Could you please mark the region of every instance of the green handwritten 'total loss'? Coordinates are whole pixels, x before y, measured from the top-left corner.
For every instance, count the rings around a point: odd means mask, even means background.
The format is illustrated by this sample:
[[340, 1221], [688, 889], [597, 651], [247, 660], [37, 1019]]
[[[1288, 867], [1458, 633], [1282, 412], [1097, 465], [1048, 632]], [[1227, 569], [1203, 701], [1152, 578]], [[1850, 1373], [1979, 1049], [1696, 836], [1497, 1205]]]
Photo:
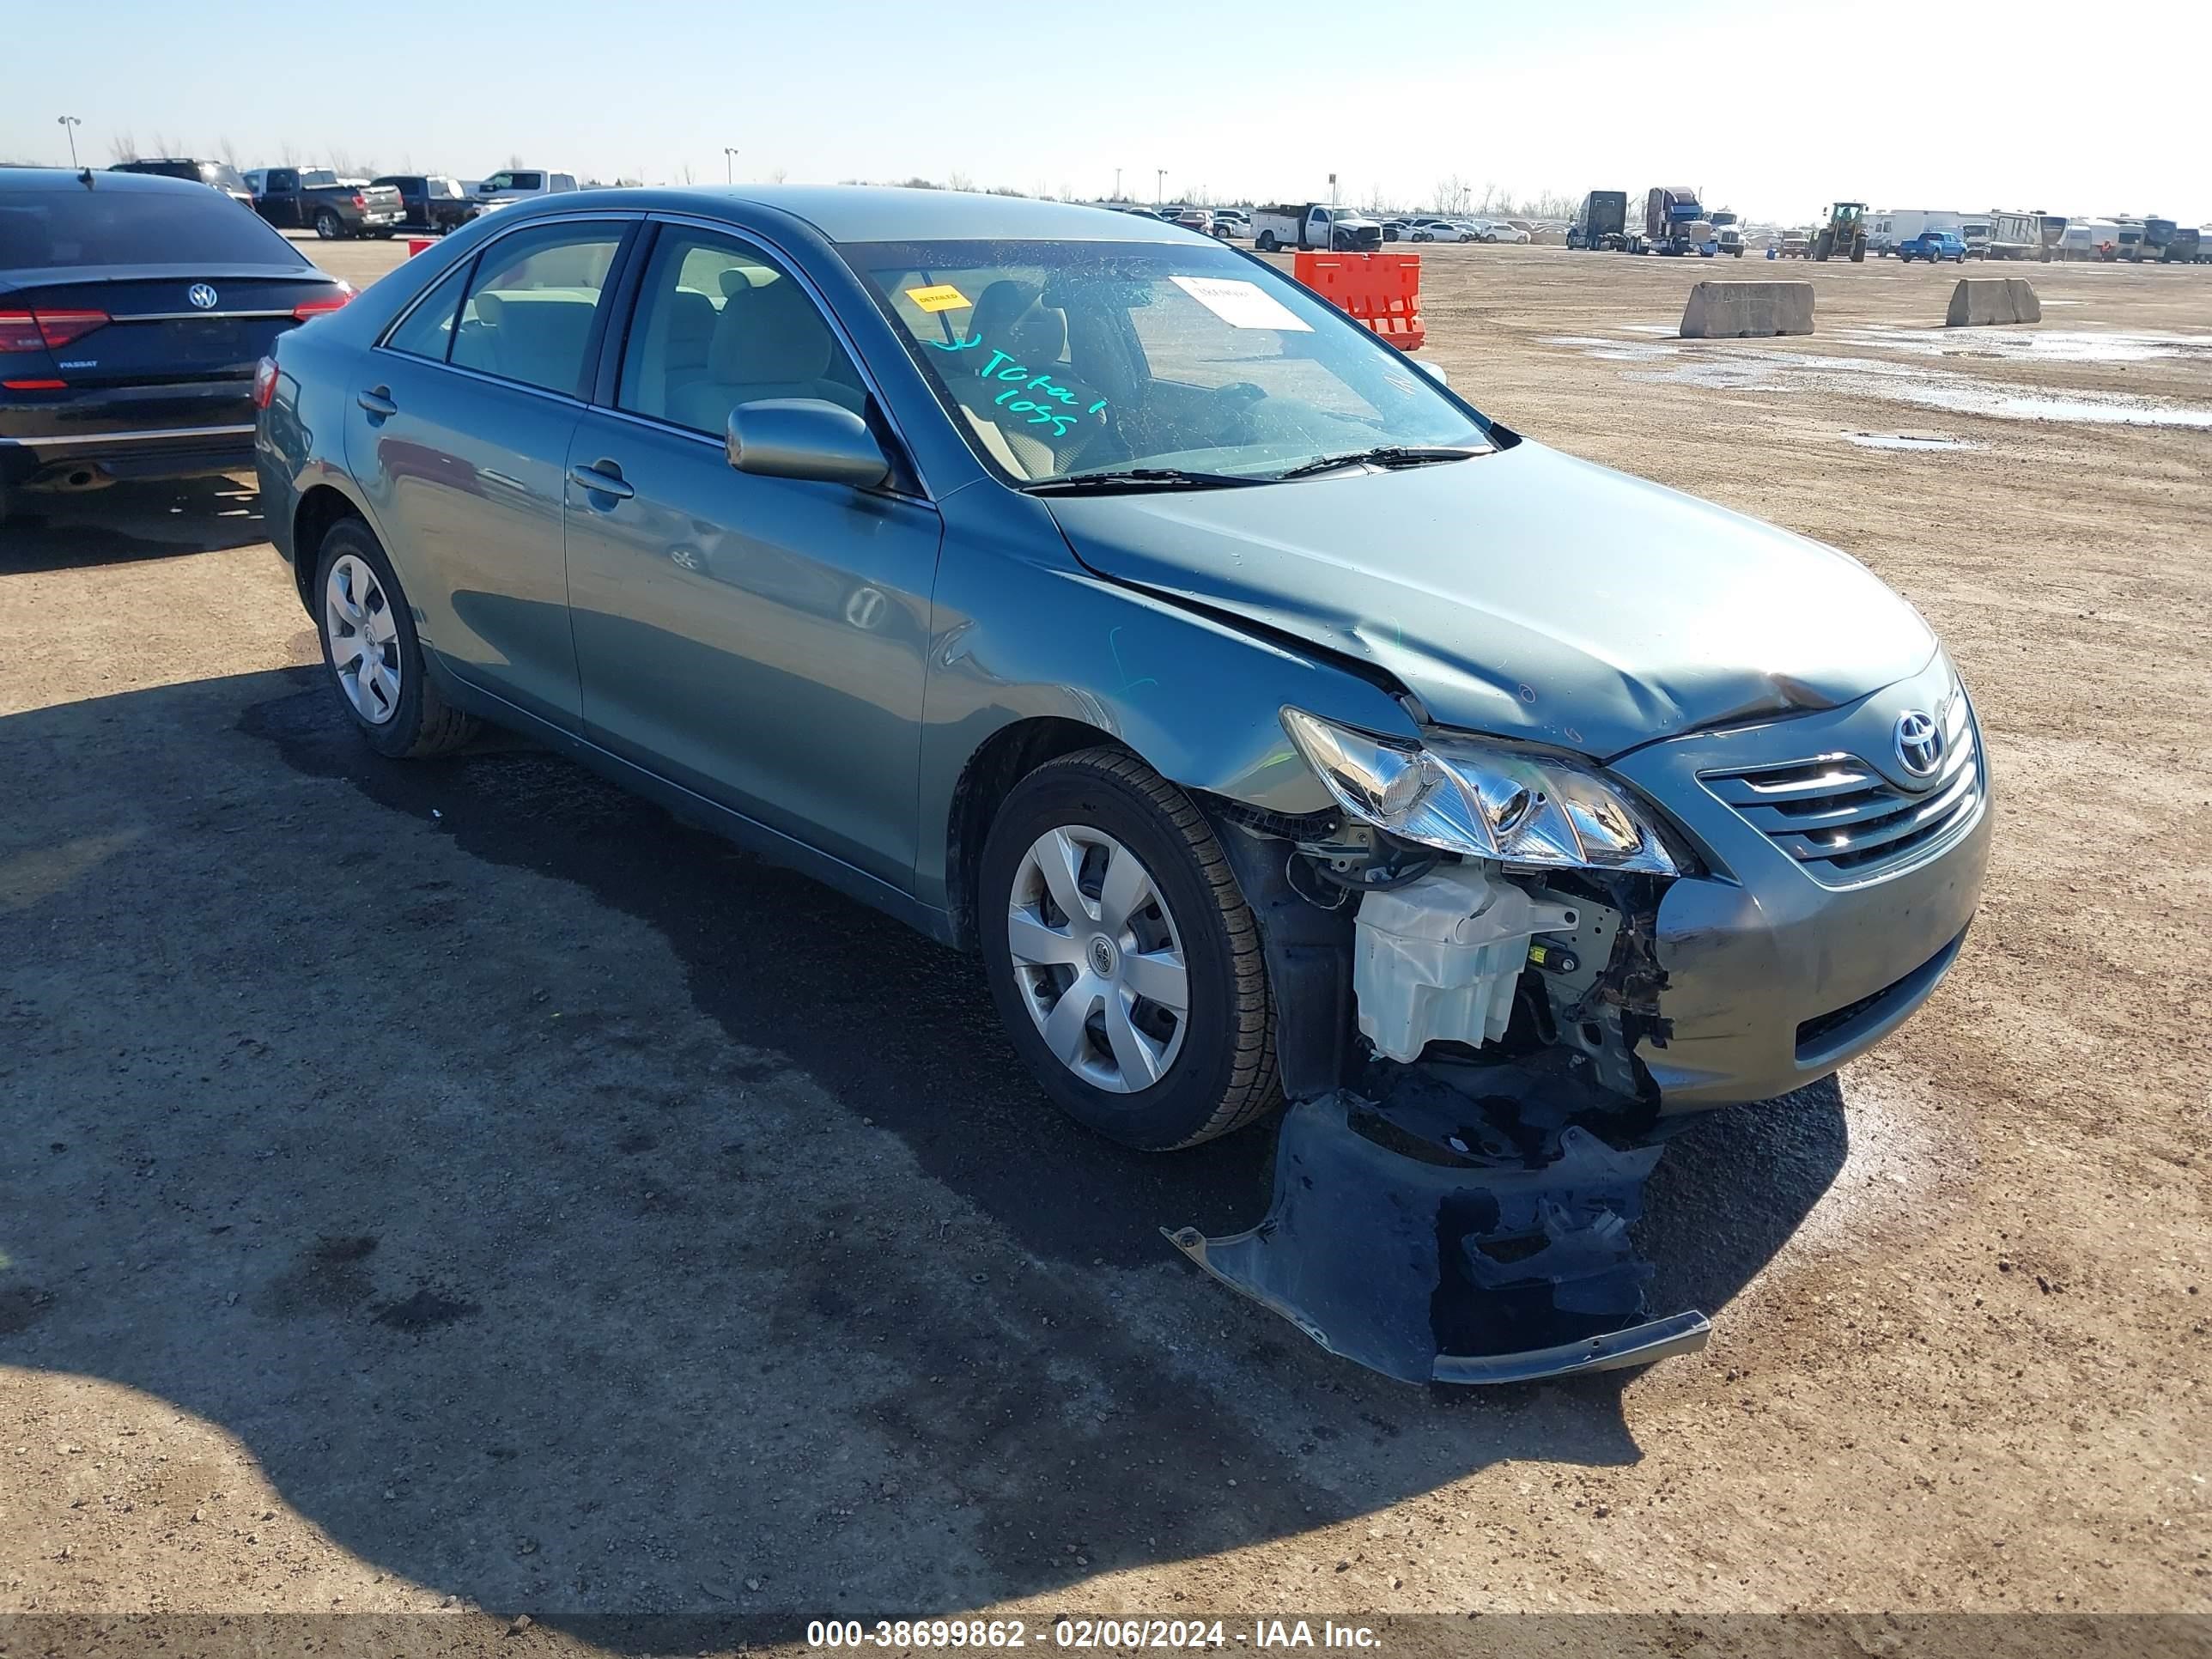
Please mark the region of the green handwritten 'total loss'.
[[[988, 359], [977, 369], [979, 378], [1016, 383], [994, 400], [1013, 413], [1034, 413], [1030, 424], [1060, 423], [1067, 418], [1030, 399], [1025, 406], [1010, 402], [1020, 390], [1027, 390], [1038, 396], [1051, 398], [1069, 410], [1078, 402], [1074, 392], [1054, 384], [1048, 374], [1032, 375], [1026, 366], [1017, 362], [1003, 349], [994, 349]], [[964, 339], [948, 342], [925, 339], [922, 343], [939, 351], [956, 353], [981, 347], [982, 340], [979, 333]], [[1094, 416], [1107, 409], [1107, 399], [1095, 400], [1082, 412]]]

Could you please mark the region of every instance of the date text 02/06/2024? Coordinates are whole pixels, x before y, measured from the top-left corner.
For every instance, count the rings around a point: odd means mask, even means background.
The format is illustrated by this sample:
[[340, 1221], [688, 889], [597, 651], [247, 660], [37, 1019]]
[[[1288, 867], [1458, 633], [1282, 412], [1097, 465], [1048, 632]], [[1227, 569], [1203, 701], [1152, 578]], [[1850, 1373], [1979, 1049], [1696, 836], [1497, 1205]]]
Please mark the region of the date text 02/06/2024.
[[1076, 1650], [1194, 1650], [1218, 1651], [1231, 1645], [1252, 1649], [1325, 1648], [1373, 1651], [1381, 1646], [1371, 1627], [1322, 1620], [1318, 1630], [1305, 1620], [1252, 1620], [1248, 1629], [1220, 1620], [1063, 1617], [1034, 1632], [1022, 1620], [928, 1620], [811, 1621], [805, 1640], [811, 1649], [973, 1649], [1006, 1651], [1033, 1645]]

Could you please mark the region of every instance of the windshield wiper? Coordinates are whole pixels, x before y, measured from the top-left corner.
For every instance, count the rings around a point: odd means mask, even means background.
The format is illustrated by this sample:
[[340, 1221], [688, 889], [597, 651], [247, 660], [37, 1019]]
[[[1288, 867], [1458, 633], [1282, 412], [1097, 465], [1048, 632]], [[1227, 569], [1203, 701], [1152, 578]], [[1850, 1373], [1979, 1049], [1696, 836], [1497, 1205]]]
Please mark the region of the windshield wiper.
[[1178, 468], [1138, 467], [1121, 470], [1076, 474], [1022, 486], [1025, 492], [1034, 495], [1081, 493], [1085, 492], [1121, 493], [1155, 489], [1241, 487], [1273, 483], [1274, 479], [1189, 471]]
[[1456, 460], [1491, 453], [1491, 446], [1417, 446], [1390, 445], [1336, 455], [1321, 456], [1292, 467], [1277, 476], [1282, 480], [1291, 480], [1359, 465], [1374, 465], [1394, 469]]

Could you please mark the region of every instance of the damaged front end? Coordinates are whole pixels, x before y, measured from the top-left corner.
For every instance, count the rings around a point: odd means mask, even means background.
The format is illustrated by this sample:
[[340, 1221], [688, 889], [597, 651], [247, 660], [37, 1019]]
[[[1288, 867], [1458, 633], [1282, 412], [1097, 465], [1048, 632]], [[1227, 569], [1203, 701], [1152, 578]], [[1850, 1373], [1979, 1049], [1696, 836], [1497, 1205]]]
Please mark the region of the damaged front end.
[[1500, 754], [1355, 748], [1351, 735], [1285, 713], [1285, 724], [1346, 811], [1292, 820], [1213, 803], [1222, 842], [1260, 924], [1279, 1002], [1279, 1062], [1292, 1104], [1280, 1129], [1273, 1205], [1249, 1232], [1211, 1240], [1188, 1228], [1167, 1237], [1204, 1269], [1293, 1322], [1325, 1348], [1406, 1382], [1498, 1382], [1634, 1365], [1703, 1347], [1711, 1326], [1696, 1310], [1650, 1320], [1644, 1294], [1653, 1272], [1630, 1241], [1647, 1180], [1680, 1118], [1665, 1117], [1638, 1045], [1666, 1045], [1653, 928], [1660, 897], [1688, 860], [1633, 803], [1583, 766]]
[[1653, 1269], [1636, 1254], [1628, 1231], [1641, 1212], [1643, 1187], [1664, 1148], [1657, 1139], [1617, 1144], [1586, 1121], [1613, 1118], [1609, 1100], [1561, 1072], [1504, 1065], [1466, 1066], [1460, 1087], [1409, 1072], [1381, 1102], [1342, 1091], [1292, 1106], [1279, 1132], [1273, 1205], [1257, 1227], [1212, 1240], [1188, 1227], [1167, 1237], [1206, 1272], [1292, 1322], [1323, 1348], [1403, 1382], [1473, 1384], [1516, 1382], [1641, 1364], [1704, 1347], [1711, 1326], [1702, 1312], [1645, 1319], [1645, 1288]]

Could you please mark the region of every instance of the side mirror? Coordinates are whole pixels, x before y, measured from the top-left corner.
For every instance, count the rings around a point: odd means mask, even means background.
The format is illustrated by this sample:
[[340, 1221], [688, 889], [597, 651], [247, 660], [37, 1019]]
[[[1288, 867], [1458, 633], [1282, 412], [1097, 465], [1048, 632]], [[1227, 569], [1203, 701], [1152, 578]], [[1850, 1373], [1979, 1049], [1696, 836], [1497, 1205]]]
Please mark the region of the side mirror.
[[1416, 367], [1439, 385], [1449, 386], [1448, 372], [1442, 364], [1428, 359], [1416, 358], [1414, 362]]
[[817, 398], [765, 399], [738, 404], [731, 411], [726, 429], [726, 456], [732, 469], [750, 474], [842, 483], [863, 490], [881, 486], [890, 474], [890, 461], [862, 417], [836, 404]]

